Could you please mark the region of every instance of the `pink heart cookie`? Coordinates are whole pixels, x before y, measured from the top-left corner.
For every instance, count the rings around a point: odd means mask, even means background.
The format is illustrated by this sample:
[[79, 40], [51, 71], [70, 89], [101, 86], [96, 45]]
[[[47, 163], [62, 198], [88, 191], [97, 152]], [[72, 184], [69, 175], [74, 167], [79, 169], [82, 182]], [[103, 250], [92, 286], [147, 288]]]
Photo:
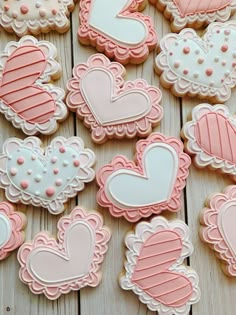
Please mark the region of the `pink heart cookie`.
[[231, 116], [226, 106], [222, 105], [218, 105], [212, 106], [208, 104], [200, 104], [193, 109], [192, 114], [192, 120], [185, 124], [182, 131], [183, 138], [185, 139], [185, 146], [187, 153], [194, 156], [195, 165], [201, 168], [208, 166], [212, 169], [218, 170], [224, 173], [232, 175], [234, 180], [236, 179], [236, 152], [234, 142], [235, 144], [236, 136], [235, 117]]
[[50, 0], [44, 1], [32, 0], [28, 1], [20, 0], [0, 0], [0, 24], [5, 30], [9, 32], [13, 32], [20, 37], [24, 35], [32, 33], [32, 34], [36, 35], [42, 32], [45, 33], [49, 32], [51, 30], [56, 30], [61, 33], [66, 32], [69, 27], [69, 11], [72, 11], [74, 7], [74, 2], [77, 0]]
[[133, 81], [124, 82], [124, 78], [126, 73], [125, 69], [121, 64], [114, 62], [110, 62], [108, 58], [101, 54], [97, 54], [92, 56], [88, 59], [87, 63], [79, 64], [73, 69], [73, 78], [68, 81], [67, 88], [70, 92], [67, 96], [67, 105], [72, 111], [76, 111], [78, 117], [84, 120], [84, 124], [91, 129], [92, 133], [91, 135], [94, 142], [101, 143], [110, 138], [121, 138], [125, 137], [132, 138], [136, 136], [144, 137], [150, 134], [152, 127], [156, 125], [161, 119], [163, 115], [163, 111], [159, 104], [162, 96], [161, 92], [158, 88], [148, 85], [146, 81], [141, 79]]
[[150, 223], [146, 222], [140, 222], [136, 227], [134, 233], [128, 233], [125, 240], [126, 245], [128, 249], [126, 252], [125, 273], [121, 275], [119, 281], [123, 290], [132, 290], [139, 298], [142, 303], [146, 304], [149, 309], [158, 312], [158, 314], [172, 314], [185, 315], [189, 314], [191, 305], [197, 303], [200, 298], [199, 279], [196, 272], [183, 264], [184, 259], [192, 254], [193, 248], [189, 238], [189, 230], [187, 226], [183, 221], [175, 220], [169, 222], [164, 218], [159, 216], [154, 218]]
[[14, 138], [10, 138], [3, 144], [3, 152], [0, 156], [0, 187], [5, 189], [6, 197], [12, 202], [21, 202], [25, 204], [30, 204], [47, 208], [50, 213], [54, 214], [58, 214], [64, 211], [64, 203], [70, 198], [74, 197], [80, 191], [84, 189], [85, 183], [91, 182], [95, 178], [95, 173], [92, 167], [95, 161], [95, 155], [90, 149], [84, 149], [83, 141], [78, 137], [73, 137], [66, 139], [62, 137], [56, 137], [46, 149], [44, 153], [41, 147], [41, 142], [39, 138], [35, 137], [29, 137], [24, 140]]
[[111, 163], [102, 167], [97, 173], [97, 182], [100, 188], [97, 194], [97, 202], [104, 207], [108, 207], [111, 214], [115, 217], [123, 217], [131, 222], [135, 222], [145, 217], [162, 212], [164, 210], [175, 212], [181, 208], [181, 193], [188, 175], [188, 169], [191, 163], [190, 158], [183, 151], [183, 144], [179, 139], [172, 137], [166, 137], [159, 133], [153, 133], [145, 140], [141, 140], [137, 143], [136, 148], [135, 163], [122, 156], [115, 157]]
[[24, 241], [25, 236], [24, 234], [24, 230], [26, 223], [26, 218], [24, 214], [20, 212], [16, 212], [13, 206], [6, 202], [1, 202], [0, 205], [0, 261], [8, 257], [12, 251], [19, 247]]
[[222, 268], [225, 273], [229, 276], [236, 277], [236, 233], [235, 229], [236, 209], [236, 186], [231, 185], [226, 188], [223, 193], [214, 194], [209, 200], [206, 207], [202, 211], [200, 219], [202, 225], [200, 231], [200, 235], [201, 239], [209, 245], [215, 252], [217, 257], [221, 260], [222, 264]]
[[91, 45], [97, 48], [98, 51], [103, 52], [110, 58], [113, 58], [117, 61], [123, 64], [129, 63], [142, 63], [148, 56], [149, 52], [155, 48], [157, 41], [157, 37], [156, 32], [150, 17], [144, 15], [138, 12], [144, 8], [146, 0], [118, 0], [114, 1], [106, 0], [80, 0], [80, 24], [78, 32], [78, 35], [80, 42], [86, 45]]
[[193, 29], [185, 29], [178, 34], [168, 34], [162, 39], [160, 45], [161, 49], [161, 53], [156, 57], [155, 66], [156, 71], [161, 75], [161, 82], [164, 87], [170, 88], [174, 95], [181, 97], [187, 95], [191, 97], [196, 96], [216, 102], [222, 103], [229, 99], [231, 95], [231, 90], [236, 84], [236, 74], [235, 76], [236, 58], [235, 44], [236, 38], [236, 21], [231, 21], [224, 23], [212, 23], [208, 28], [202, 40]]
[[61, 294], [69, 293], [72, 290], [79, 290], [86, 286], [90, 286], [95, 287], [100, 283], [102, 275], [100, 270], [100, 266], [103, 261], [108, 248], [108, 244], [111, 234], [109, 229], [103, 225], [103, 220], [99, 213], [95, 212], [86, 213], [83, 209], [78, 207], [73, 210], [69, 216], [65, 216], [60, 219], [58, 223], [58, 242], [46, 232], [40, 232], [34, 237], [33, 241], [25, 243], [19, 250], [18, 255], [18, 260], [21, 266], [19, 273], [21, 281], [28, 285], [31, 291], [35, 294], [44, 294], [48, 299], [53, 300], [59, 298]]
[[4, 114], [6, 118], [17, 128], [19, 128], [28, 135], [33, 135], [37, 133], [48, 134], [55, 132], [58, 126], [58, 121], [64, 120], [67, 115], [67, 109], [63, 101], [65, 94], [63, 90], [49, 83], [50, 81], [59, 77], [61, 72], [61, 66], [56, 62], [57, 52], [56, 47], [47, 41], [39, 41], [31, 36], [25, 36], [18, 42], [9, 42], [6, 46], [5, 50], [0, 54], [0, 112]]
[[195, 28], [199, 28], [204, 24], [209, 24], [215, 21], [223, 22], [228, 21], [230, 17], [236, 10], [236, 0], [196, 0], [192, 1], [186, 0], [149, 0], [149, 2], [156, 6], [160, 10], [164, 13], [165, 17], [171, 20], [172, 24], [171, 25], [173, 31], [178, 31], [182, 29], [187, 26]]

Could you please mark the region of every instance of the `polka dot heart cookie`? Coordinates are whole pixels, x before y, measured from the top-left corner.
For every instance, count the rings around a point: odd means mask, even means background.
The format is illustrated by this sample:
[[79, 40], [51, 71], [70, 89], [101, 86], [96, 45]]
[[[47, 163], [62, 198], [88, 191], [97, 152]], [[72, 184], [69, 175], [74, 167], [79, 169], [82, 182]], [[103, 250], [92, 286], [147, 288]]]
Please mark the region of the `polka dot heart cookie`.
[[64, 204], [68, 199], [73, 197], [80, 191], [84, 189], [84, 184], [91, 181], [95, 178], [95, 173], [92, 167], [95, 161], [95, 155], [91, 150], [85, 149], [82, 140], [78, 137], [73, 137], [66, 139], [62, 137], [58, 137], [54, 139], [44, 152], [40, 147], [41, 143], [40, 139], [36, 137], [29, 137], [24, 140], [14, 138], [10, 138], [3, 144], [3, 152], [0, 156], [0, 187], [5, 189], [7, 199], [14, 203], [19, 202], [47, 208], [49, 212], [56, 215], [64, 211]]
[[28, 1], [24, 0], [0, 0], [0, 25], [7, 31], [16, 33], [20, 37], [27, 34], [32, 34], [36, 35], [42, 32], [48, 32], [51, 30], [55, 30], [61, 33], [66, 32], [69, 27], [69, 11], [72, 11], [74, 7], [74, 0], [32, 0]]
[[161, 52], [156, 58], [155, 67], [157, 71], [161, 76], [161, 82], [164, 87], [170, 88], [174, 95], [181, 97], [187, 95], [192, 96], [196, 96], [207, 99], [213, 102], [218, 102], [222, 103], [228, 100], [231, 95], [231, 90], [236, 84], [236, 21], [232, 21], [224, 23], [213, 23], [208, 27], [207, 31], [201, 40], [194, 30], [190, 29], [185, 29], [178, 34], [168, 34], [162, 39], [160, 44]]

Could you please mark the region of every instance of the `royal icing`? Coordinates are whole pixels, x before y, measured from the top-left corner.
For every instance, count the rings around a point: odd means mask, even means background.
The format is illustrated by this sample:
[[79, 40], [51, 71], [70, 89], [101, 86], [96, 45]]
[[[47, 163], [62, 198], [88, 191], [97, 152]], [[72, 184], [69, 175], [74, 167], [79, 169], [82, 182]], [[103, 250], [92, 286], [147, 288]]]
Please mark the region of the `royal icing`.
[[72, 111], [76, 111], [79, 118], [84, 119], [85, 125], [91, 128], [92, 133], [91, 135], [94, 142], [101, 143], [110, 138], [121, 138], [126, 137], [131, 138], [135, 136], [144, 137], [150, 133], [152, 126], [155, 126], [161, 119], [163, 115], [163, 111], [159, 104], [162, 96], [161, 91], [157, 88], [148, 85], [145, 80], [126, 81], [125, 83], [124, 79], [126, 72], [124, 67], [120, 64], [116, 62], [110, 62], [108, 58], [101, 54], [97, 54], [90, 57], [86, 64], [78, 64], [73, 70], [73, 78], [68, 81], [67, 88], [69, 92], [66, 103]]
[[51, 30], [56, 30], [60, 32], [64, 32], [68, 30], [69, 26], [69, 19], [68, 21], [69, 11], [73, 11], [74, 5], [74, 0], [46, 0], [32, 0], [28, 1], [22, 0], [0, 0], [0, 25], [6, 30], [11, 32], [15, 32], [18, 36], [22, 36], [30, 33], [34, 34], [38, 34], [41, 32], [47, 32]]
[[0, 260], [2, 260], [9, 256], [10, 253], [21, 245], [24, 241], [24, 230], [26, 223], [26, 218], [24, 214], [20, 212], [16, 212], [13, 206], [6, 202], [1, 202], [0, 205]]
[[143, 217], [147, 217], [154, 213], [157, 214], [164, 210], [169, 210], [174, 212], [179, 210], [181, 206], [181, 192], [185, 185], [185, 181], [188, 175], [188, 169], [190, 165], [190, 158], [183, 151], [183, 146], [181, 141], [173, 137], [167, 137], [158, 133], [154, 133], [149, 136], [147, 140], [142, 140], [137, 143], [136, 148], [135, 163], [122, 156], [115, 157], [111, 163], [102, 167], [97, 173], [97, 181], [100, 188], [97, 195], [97, 201], [101, 206], [108, 207], [111, 214], [115, 217], [119, 217], [124, 216], [128, 221], [133, 222], [137, 221]]
[[236, 186], [228, 186], [223, 193], [214, 194], [207, 203], [207, 207], [202, 210], [201, 216], [200, 220], [202, 225], [200, 231], [200, 235], [202, 240], [210, 245], [211, 248], [216, 252], [216, 256], [222, 261], [222, 268], [225, 273], [229, 276], [236, 276], [236, 234], [235, 230], [236, 210]]
[[148, 57], [149, 51], [155, 48], [157, 41], [157, 36], [151, 18], [140, 13], [136, 12], [144, 7], [144, 0], [116, 0], [114, 3], [109, 0], [80, 0], [80, 26], [78, 32], [79, 39], [83, 44], [95, 46], [100, 51], [104, 52], [109, 58], [113, 58], [123, 64], [130, 62], [133, 63], [141, 63]]
[[29, 135], [33, 135], [39, 132], [45, 134], [50, 134], [56, 131], [58, 125], [58, 121], [64, 120], [67, 115], [67, 109], [63, 101], [65, 93], [62, 89], [48, 83], [53, 79], [57, 78], [61, 71], [60, 65], [56, 62], [57, 52], [56, 47], [47, 41], [39, 41], [31, 36], [25, 36], [18, 42], [12, 42], [8, 43], [5, 49], [0, 55], [0, 111], [16, 128], [20, 128], [25, 133]]
[[236, 22], [232, 21], [225, 23], [212, 23], [204, 36], [201, 40], [193, 29], [186, 29], [178, 34], [168, 34], [162, 39], [160, 44], [161, 48], [161, 52], [156, 59], [156, 69], [161, 75], [161, 81], [164, 86], [172, 88], [173, 93], [179, 96], [183, 96], [187, 94], [190, 96], [197, 96], [201, 98], [211, 99], [213, 101], [224, 102], [230, 98], [231, 94], [231, 90], [236, 84], [235, 74], [236, 58], [236, 48], [235, 44], [236, 36]]
[[159, 216], [154, 218], [150, 223], [146, 222], [140, 222], [136, 227], [134, 233], [129, 233], [126, 237], [125, 242], [128, 249], [126, 253], [125, 274], [120, 277], [119, 281], [123, 290], [132, 290], [139, 298], [142, 303], [146, 304], [149, 309], [164, 315], [174, 314], [183, 315], [189, 314], [191, 305], [197, 303], [200, 298], [199, 279], [197, 273], [183, 264], [184, 259], [192, 254], [193, 248], [189, 238], [189, 230], [187, 226], [183, 221], [175, 220], [169, 222], [164, 218]]
[[92, 181], [95, 175], [94, 170], [91, 168], [95, 161], [95, 155], [91, 150], [85, 149], [82, 140], [78, 137], [73, 137], [66, 139], [62, 137], [58, 137], [54, 139], [44, 152], [40, 147], [42, 143], [37, 137], [29, 137], [24, 140], [13, 138], [8, 139], [3, 146], [3, 152], [0, 156], [0, 187], [5, 189], [7, 198], [13, 202], [20, 202], [46, 208], [53, 214], [58, 214], [64, 211], [64, 204], [68, 199], [73, 197], [80, 191], [84, 189], [85, 183]]
[[236, 137], [235, 117], [231, 116], [226, 106], [222, 105], [218, 105], [212, 106], [208, 104], [200, 104], [193, 109], [192, 114], [192, 120], [186, 123], [183, 128], [182, 134], [185, 139], [185, 144], [186, 150], [190, 155], [194, 155], [194, 162], [199, 167], [204, 167], [208, 166], [228, 174], [232, 175], [234, 180], [236, 179], [236, 152], [234, 144], [234, 141]]
[[229, 20], [230, 16], [235, 12], [236, 8], [236, 0], [193, 0], [195, 1], [187, 0], [149, 0], [149, 2], [157, 6], [157, 8], [164, 12], [164, 15], [172, 21], [172, 29], [177, 32], [187, 26], [191, 26], [195, 28], [199, 28], [203, 24], [209, 24], [215, 21], [224, 22]]
[[18, 260], [21, 266], [19, 273], [20, 278], [22, 282], [26, 283], [34, 294], [44, 294], [49, 299], [54, 300], [60, 297], [60, 295], [68, 293], [72, 290], [79, 290], [86, 286], [90, 286], [95, 287], [100, 283], [102, 275], [100, 270], [100, 266], [108, 249], [108, 244], [111, 234], [108, 228], [103, 225], [102, 217], [96, 212], [91, 212], [87, 213], [82, 209], [78, 207], [71, 212], [70, 216], [65, 216], [60, 219], [58, 223], [58, 242], [46, 232], [40, 232], [34, 237], [33, 241], [25, 243], [20, 249], [18, 253]]

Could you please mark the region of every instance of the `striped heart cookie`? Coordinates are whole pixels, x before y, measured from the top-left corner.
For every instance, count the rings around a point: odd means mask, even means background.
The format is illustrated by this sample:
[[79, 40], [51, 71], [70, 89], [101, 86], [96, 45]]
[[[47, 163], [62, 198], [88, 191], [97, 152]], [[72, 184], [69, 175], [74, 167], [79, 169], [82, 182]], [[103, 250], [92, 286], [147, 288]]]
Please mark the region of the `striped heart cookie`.
[[158, 312], [158, 314], [169, 314], [188, 315], [191, 305], [197, 303], [200, 298], [199, 282], [197, 273], [183, 264], [184, 259], [192, 254], [193, 248], [189, 238], [189, 230], [187, 226], [183, 221], [175, 220], [169, 222], [164, 218], [159, 216], [154, 218], [150, 223], [146, 222], [140, 222], [136, 227], [134, 233], [129, 233], [126, 237], [125, 242], [128, 249], [126, 253], [125, 273], [121, 275], [119, 281], [123, 290], [132, 290], [139, 298], [142, 303], [146, 304], [149, 309]]

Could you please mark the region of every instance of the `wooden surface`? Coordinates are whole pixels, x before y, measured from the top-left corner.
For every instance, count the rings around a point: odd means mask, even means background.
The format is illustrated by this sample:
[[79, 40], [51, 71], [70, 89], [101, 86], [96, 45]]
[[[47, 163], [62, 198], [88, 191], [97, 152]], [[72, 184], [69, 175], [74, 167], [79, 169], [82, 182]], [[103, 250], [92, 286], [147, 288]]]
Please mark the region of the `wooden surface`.
[[[69, 213], [76, 203], [88, 210], [94, 209], [103, 214], [105, 223], [112, 231], [112, 237], [107, 255], [102, 266], [103, 274], [103, 280], [98, 288], [88, 288], [65, 295], [53, 302], [47, 300], [43, 295], [37, 297], [31, 293], [26, 285], [20, 282], [18, 275], [19, 265], [17, 261], [15, 252], [0, 265], [0, 315], [133, 315], [156, 314], [146, 309], [132, 292], [125, 292], [120, 289], [117, 279], [123, 267], [124, 251], [123, 241], [126, 233], [134, 227], [123, 219], [115, 219], [111, 217], [106, 209], [102, 209], [97, 205], [95, 196], [97, 189], [96, 182], [87, 185], [85, 190], [68, 203], [65, 213]], [[190, 265], [199, 272], [202, 297], [200, 302], [192, 308], [191, 315], [235, 315], [236, 280], [226, 277], [221, 270], [219, 262], [209, 248], [199, 240], [198, 234], [199, 224], [199, 210], [204, 207], [204, 202], [213, 192], [219, 192], [227, 185], [232, 183], [227, 177], [207, 170], [199, 170], [192, 166], [191, 167], [186, 189], [183, 195], [183, 206], [178, 216], [188, 223], [191, 231], [191, 236], [195, 250], [189, 261]], [[63, 123], [55, 134], [49, 137], [40, 136], [45, 146], [57, 135], [68, 137], [75, 135], [82, 137], [87, 147], [93, 149], [97, 157], [96, 169], [109, 162], [116, 154], [125, 154], [129, 159], [133, 157], [136, 140], [109, 141], [102, 145], [96, 145], [92, 143], [89, 130], [84, 127], [82, 122], [75, 118], [75, 114], [70, 113], [68, 119]], [[81, 46], [77, 41], [78, 18], [78, 3], [72, 15], [70, 31], [63, 35], [53, 32], [37, 37], [51, 41], [57, 47], [59, 60], [63, 70], [61, 79], [55, 83], [64, 89], [67, 81], [71, 76], [72, 66], [80, 62], [85, 62], [90, 55], [97, 52], [93, 48]], [[159, 127], [154, 131], [160, 131], [167, 135], [180, 137], [180, 129], [193, 107], [202, 102], [196, 99], [179, 99], [175, 97], [167, 90], [160, 87], [163, 93], [162, 105], [164, 109], [164, 117]], [[37, 233], [42, 230], [47, 230], [54, 235], [57, 233], [56, 225], [60, 216], [53, 216], [45, 210], [28, 206], [18, 206], [17, 208], [27, 214], [28, 224], [26, 231], [26, 240], [30, 240]], [[154, 51], [143, 65], [135, 66], [127, 66], [127, 79], [144, 78], [151, 84], [159, 86], [159, 78], [153, 71]], [[168, 21], [152, 5], [147, 5], [144, 12], [152, 17], [155, 23], [159, 38], [170, 32]], [[0, 116], [0, 146], [8, 137], [17, 136], [24, 139], [24, 134], [20, 131], [15, 130], [11, 124], [2, 116]], [[1, 29], [0, 36], [0, 47], [2, 51], [9, 40], [17, 40], [16, 35], [10, 35]], [[236, 90], [227, 104], [233, 114], [235, 110]], [[1, 201], [6, 199], [1, 191]], [[163, 213], [167, 218], [173, 217], [167, 213]]]

